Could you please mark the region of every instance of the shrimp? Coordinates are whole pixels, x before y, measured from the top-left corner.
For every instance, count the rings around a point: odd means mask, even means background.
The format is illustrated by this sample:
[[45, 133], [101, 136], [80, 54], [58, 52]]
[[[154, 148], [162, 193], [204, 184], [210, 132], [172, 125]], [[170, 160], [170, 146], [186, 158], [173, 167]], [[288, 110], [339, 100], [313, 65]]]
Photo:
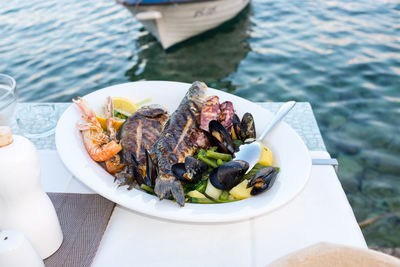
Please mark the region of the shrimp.
[[121, 163], [121, 159], [119, 155], [118, 154], [113, 157], [112, 158], [105, 161], [106, 169], [110, 174], [115, 174], [121, 172], [125, 166], [125, 164]]
[[[116, 135], [116, 131], [114, 125], [115, 122], [114, 117], [114, 109], [112, 99], [111, 97], [107, 97], [107, 98], [104, 105], [104, 111], [107, 121], [106, 125], [110, 140], [113, 141], [117, 142]], [[120, 155], [116, 154], [116, 155], [109, 159], [105, 161], [107, 171], [111, 174], [115, 174], [119, 172], [124, 168], [125, 164], [121, 163], [121, 160]]]
[[88, 103], [82, 98], [78, 97], [78, 100], [72, 99], [72, 100], [80, 109], [85, 116], [81, 116], [86, 120], [86, 124], [77, 124], [78, 128], [81, 132], [84, 144], [87, 151], [92, 159], [99, 162], [108, 160], [116, 155], [121, 151], [122, 147], [116, 140], [110, 140], [110, 137], [105, 134], [100, 124], [96, 118], [96, 114], [90, 107]]

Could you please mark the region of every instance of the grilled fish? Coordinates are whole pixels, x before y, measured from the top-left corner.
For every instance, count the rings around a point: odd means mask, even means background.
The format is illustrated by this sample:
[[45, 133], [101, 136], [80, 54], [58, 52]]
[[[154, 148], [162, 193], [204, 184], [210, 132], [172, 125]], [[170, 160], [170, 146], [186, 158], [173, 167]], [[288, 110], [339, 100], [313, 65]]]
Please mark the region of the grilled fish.
[[159, 139], [155, 143], [150, 153], [154, 155], [154, 159], [158, 165], [158, 175], [156, 179], [154, 191], [160, 199], [169, 198], [172, 192], [172, 195], [179, 205], [184, 206], [184, 192], [180, 181], [176, 179], [171, 170], [172, 164], [184, 162], [186, 156], [193, 155], [196, 149], [190, 137], [195, 133], [201, 131], [199, 130], [201, 111], [207, 95], [207, 86], [201, 82], [194, 82], [188, 91], [175, 112], [171, 116]]
[[159, 105], [150, 105], [141, 108], [128, 118], [121, 128], [120, 137], [122, 148], [122, 156], [128, 168], [127, 173], [134, 176], [130, 180], [133, 178], [140, 184], [145, 183], [151, 186], [151, 181], [145, 181], [146, 167], [146, 157], [145, 150], [149, 150], [160, 136], [169, 117], [168, 111]]

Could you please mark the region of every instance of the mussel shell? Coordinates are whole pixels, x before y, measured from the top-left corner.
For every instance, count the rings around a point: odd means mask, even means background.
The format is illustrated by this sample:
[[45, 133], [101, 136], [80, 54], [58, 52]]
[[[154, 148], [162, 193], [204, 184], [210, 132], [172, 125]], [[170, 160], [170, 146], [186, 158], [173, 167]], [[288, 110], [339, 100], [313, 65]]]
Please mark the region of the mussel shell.
[[[209, 131], [212, 137], [216, 139], [218, 142], [217, 144], [220, 149], [225, 153], [229, 153], [233, 154], [235, 152], [234, 145], [233, 141], [230, 134], [229, 134], [221, 123], [215, 120], [211, 120], [209, 124]], [[210, 143], [214, 144], [214, 140], [210, 140]]]
[[130, 169], [129, 171], [135, 179], [139, 185], [144, 184], [146, 183], [144, 178], [142, 175], [141, 171], [140, 171], [138, 162], [134, 153], [131, 153], [131, 157], [132, 159]]
[[192, 178], [189, 180], [193, 183], [196, 183], [200, 181], [203, 176], [203, 174], [209, 169], [208, 165], [204, 162], [200, 160], [190, 156], [189, 156], [185, 158], [185, 165], [187, 176], [187, 177]]
[[278, 169], [275, 167], [267, 167], [258, 171], [255, 175], [249, 182], [247, 186], [248, 188], [252, 186], [253, 186], [253, 188], [250, 193], [252, 195], [256, 195], [262, 192], [269, 190], [273, 185], [276, 179], [278, 173]]
[[240, 137], [241, 140], [244, 141], [251, 138], [254, 139], [256, 138], [256, 134], [255, 125], [254, 119], [251, 113], [245, 113], [242, 118], [241, 122]]
[[233, 116], [233, 129], [235, 133], [237, 138], [240, 139], [241, 131], [241, 123], [240, 119], [236, 113]]
[[174, 174], [176, 178], [182, 181], [186, 181], [186, 178], [185, 180], [184, 176], [186, 172], [185, 164], [183, 163], [175, 163], [171, 168], [172, 173]]
[[249, 167], [248, 163], [244, 161], [240, 160], [235, 160], [223, 164], [217, 168], [213, 169], [210, 174], [209, 178], [212, 185], [217, 188], [223, 190], [229, 190], [241, 182], [244, 175]]
[[191, 183], [195, 183], [199, 182], [202, 178], [204, 173], [208, 170], [208, 165], [202, 161], [190, 156], [189, 156], [185, 158], [185, 163], [178, 163], [174, 164], [171, 168], [171, 170], [173, 173], [179, 180]]
[[145, 148], [146, 160], [146, 172], [145, 183], [149, 186], [151, 186], [155, 184], [155, 181], [157, 177], [157, 168], [150, 155], [148, 151]]

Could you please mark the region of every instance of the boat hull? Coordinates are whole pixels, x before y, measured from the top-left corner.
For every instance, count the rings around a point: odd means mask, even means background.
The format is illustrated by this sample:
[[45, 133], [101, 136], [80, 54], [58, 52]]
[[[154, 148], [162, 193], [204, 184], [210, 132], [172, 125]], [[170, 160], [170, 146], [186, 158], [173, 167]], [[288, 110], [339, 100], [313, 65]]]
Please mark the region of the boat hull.
[[144, 26], [160, 42], [164, 49], [169, 48], [174, 45], [206, 31], [212, 29], [233, 18], [242, 10], [246, 7], [250, 0], [219, 0], [215, 1], [211, 1], [187, 3], [163, 5], [124, 5]]

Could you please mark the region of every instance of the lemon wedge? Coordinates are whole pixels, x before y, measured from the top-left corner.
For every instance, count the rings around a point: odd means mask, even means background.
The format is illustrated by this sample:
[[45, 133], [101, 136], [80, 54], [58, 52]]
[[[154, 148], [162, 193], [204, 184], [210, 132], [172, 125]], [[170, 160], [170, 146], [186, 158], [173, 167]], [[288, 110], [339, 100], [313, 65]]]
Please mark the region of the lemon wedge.
[[105, 112], [96, 112], [96, 118], [99, 122], [103, 129], [107, 129], [106, 123], [106, 119], [104, 113]]
[[[138, 107], [135, 103], [130, 100], [126, 98], [120, 97], [112, 97], [113, 104], [114, 108], [114, 110], [121, 114], [122, 114], [127, 117], [131, 116], [138, 108]], [[101, 112], [96, 113], [96, 117], [103, 129], [107, 129], [107, 120], [105, 117], [103, 109]], [[122, 125], [125, 121], [125, 119], [117, 117], [113, 117], [115, 121], [114, 126], [117, 131]]]
[[113, 97], [112, 99], [114, 107], [114, 109], [127, 116], [129, 116], [135, 112], [138, 108], [138, 106], [130, 100], [122, 97]]

